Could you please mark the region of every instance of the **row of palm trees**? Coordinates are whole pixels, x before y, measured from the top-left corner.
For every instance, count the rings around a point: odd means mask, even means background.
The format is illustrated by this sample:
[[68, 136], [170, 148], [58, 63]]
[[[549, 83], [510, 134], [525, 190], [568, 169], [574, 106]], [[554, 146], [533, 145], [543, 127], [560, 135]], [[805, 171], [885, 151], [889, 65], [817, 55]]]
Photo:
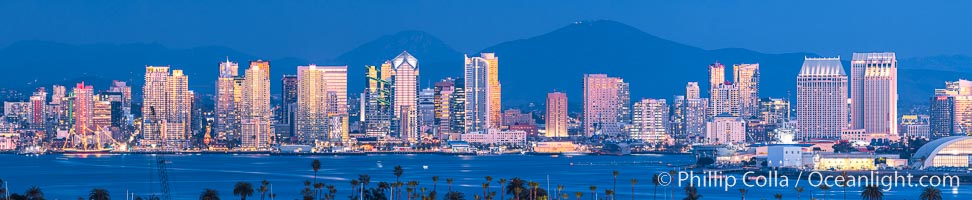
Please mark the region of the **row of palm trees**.
[[[413, 180], [402, 182], [401, 177], [404, 173], [404, 169], [400, 166], [395, 166], [392, 172], [396, 177], [395, 182], [378, 182], [374, 188], [369, 188], [371, 181], [370, 175], [362, 174], [356, 179], [350, 181], [351, 187], [349, 199], [354, 200], [403, 200], [402, 195], [407, 200], [432, 200], [437, 199], [437, 184], [440, 179], [439, 175], [431, 177], [432, 185], [431, 189], [420, 187], [419, 181]], [[500, 178], [495, 180], [500, 189], [499, 193], [491, 190], [491, 185], [495, 182], [493, 176], [485, 176], [482, 185], [482, 194], [473, 194], [473, 200], [540, 200], [570, 200], [570, 194], [563, 185], [557, 185], [555, 193], [549, 193], [537, 182], [524, 180], [516, 177], [511, 179]], [[317, 175], [322, 166], [320, 161], [316, 159], [311, 162], [311, 167], [314, 172], [314, 181], [304, 181], [304, 187], [301, 191], [301, 199], [308, 200], [336, 200], [337, 186], [320, 182]], [[232, 189], [233, 195], [245, 200], [258, 192], [261, 200], [275, 200], [277, 195], [269, 191], [270, 182], [264, 179], [256, 189], [250, 182], [237, 182]], [[40, 188], [35, 186], [29, 188], [23, 195], [17, 194], [7, 194], [4, 182], [0, 179], [0, 200], [44, 200], [44, 193]], [[604, 197], [600, 197], [597, 186], [589, 186], [591, 200], [603, 199], [608, 200], [617, 200], [616, 192], [617, 188], [618, 171], [612, 171], [613, 183], [612, 188], [603, 190]], [[884, 200], [883, 191], [876, 185], [870, 185], [863, 188], [860, 196], [864, 200]], [[466, 195], [452, 189], [454, 181], [451, 177], [444, 179], [448, 185], [448, 191], [441, 199], [450, 200], [466, 200]], [[942, 200], [942, 195], [939, 189], [932, 187], [922, 189], [919, 199], [924, 200]], [[104, 189], [97, 188], [90, 190], [87, 200], [110, 200], [110, 193]], [[207, 188], [200, 193], [199, 200], [220, 200], [219, 192], [214, 189]], [[681, 200], [698, 200], [702, 198], [695, 186], [684, 187], [685, 197]], [[658, 200], [658, 186], [662, 185], [661, 177], [656, 173], [652, 178], [651, 183], [654, 187], [653, 192], [653, 200]], [[635, 186], [640, 182], [636, 179], [630, 179], [631, 200], [634, 200]], [[798, 186], [793, 188], [796, 193], [797, 200], [800, 200], [805, 188]], [[843, 200], [847, 200], [847, 182], [837, 183], [844, 188]], [[572, 193], [576, 200], [581, 200], [585, 193], [578, 191]], [[136, 197], [135, 200], [159, 200], [155, 195], [148, 197]], [[674, 186], [669, 186], [668, 196], [670, 200], [674, 200]], [[746, 200], [747, 189], [743, 188], [739, 190], [741, 200]], [[817, 188], [825, 192], [833, 188], [824, 184]], [[772, 198], [779, 200], [783, 199], [783, 194], [777, 192]], [[669, 174], [676, 174], [673, 170]], [[841, 176], [848, 176], [845, 172]], [[510, 194], [510, 198], [505, 197]]]

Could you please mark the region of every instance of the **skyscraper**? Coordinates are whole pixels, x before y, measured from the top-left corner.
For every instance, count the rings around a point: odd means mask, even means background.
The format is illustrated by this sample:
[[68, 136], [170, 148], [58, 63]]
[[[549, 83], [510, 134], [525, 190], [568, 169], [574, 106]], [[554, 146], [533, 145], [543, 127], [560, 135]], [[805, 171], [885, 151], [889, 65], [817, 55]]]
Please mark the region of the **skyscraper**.
[[281, 93], [282, 99], [280, 105], [279, 111], [276, 115], [278, 123], [283, 124], [291, 135], [280, 135], [280, 132], [277, 133], [279, 137], [291, 137], [296, 130], [296, 112], [295, 112], [298, 100], [298, 75], [283, 75], [281, 82]]
[[189, 126], [191, 114], [192, 96], [190, 91], [188, 91], [188, 77], [183, 74], [182, 70], [171, 70], [171, 76], [169, 66], [146, 66], [145, 84], [143, 87], [143, 105], [142, 109], [143, 117], [143, 122], [142, 133], [146, 144], [154, 144], [165, 147], [182, 147], [188, 136]]
[[502, 114], [501, 93], [501, 85], [499, 81], [498, 70], [498, 58], [495, 53], [481, 53], [480, 58], [484, 59], [488, 64], [486, 65], [487, 101], [487, 127], [500, 127]]
[[621, 126], [621, 118], [622, 108], [626, 107], [623, 103], [623, 99], [621, 99], [622, 89], [626, 84], [621, 78], [613, 77], [609, 77], [605, 74], [585, 74], [584, 79], [584, 117], [583, 121], [584, 135], [588, 137], [592, 136], [596, 134], [600, 135], [615, 136], [622, 133]]
[[420, 137], [423, 137], [427, 135], [431, 135], [436, 132], [435, 127], [435, 101], [434, 103], [435, 95], [435, 91], [431, 88], [425, 88], [420, 91], [418, 97], [418, 121], [419, 127]]
[[298, 67], [298, 75], [296, 113], [296, 133], [298, 140], [308, 144], [317, 141], [326, 141], [336, 145], [348, 139], [346, 126], [347, 112], [346, 103], [342, 105], [342, 95], [346, 95], [347, 85], [347, 66], [321, 66], [311, 65]]
[[733, 66], [735, 82], [733, 84], [738, 88], [739, 115], [746, 119], [750, 117], [758, 115], [759, 105], [760, 100], [759, 95], [759, 64], [737, 64]]
[[741, 102], [739, 85], [726, 82], [727, 83], [715, 85], [715, 90], [713, 90], [715, 95], [711, 96], [711, 103], [709, 109], [716, 115], [726, 114], [730, 116], [740, 116], [741, 105], [740, 102]]
[[45, 126], [45, 122], [47, 118], [46, 109], [45, 110], [46, 104], [47, 93], [44, 87], [39, 87], [33, 94], [30, 98], [31, 116], [30, 124], [30, 128], [34, 130], [44, 130]]
[[489, 61], [481, 57], [465, 57], [464, 78], [464, 87], [466, 101], [465, 108], [465, 129], [464, 133], [483, 131], [489, 128], [490, 113], [488, 107], [490, 106], [489, 101], [489, 84], [488, 80], [489, 74]]
[[898, 137], [897, 124], [897, 63], [895, 53], [890, 52], [882, 53], [854, 53], [851, 63], [851, 75], [850, 79], [851, 93], [851, 128], [856, 129], [864, 129], [867, 134], [882, 134], [888, 137]]
[[227, 60], [219, 64], [219, 74], [216, 85], [215, 108], [215, 123], [213, 129], [217, 138], [221, 140], [229, 138], [235, 138], [239, 136], [239, 119], [237, 113], [238, 109], [236, 104], [237, 100], [237, 79], [239, 78], [238, 67], [238, 63]]
[[[391, 131], [391, 119], [392, 121], [391, 104], [390, 77], [384, 74], [391, 73], [389, 64], [387, 62], [389, 70], [381, 70], [375, 66], [366, 66], [365, 74], [366, 76], [366, 86], [362, 100], [365, 105], [363, 107], [364, 113], [362, 114], [366, 136], [371, 137], [387, 137]], [[385, 69], [384, 64], [381, 69]]]
[[567, 97], [565, 93], [559, 92], [552, 92], [547, 94], [546, 106], [547, 108], [545, 117], [546, 137], [568, 137], [567, 127], [568, 127], [568, 115]]
[[628, 130], [631, 138], [643, 141], [647, 143], [656, 144], [661, 144], [666, 143], [669, 137], [668, 133], [669, 123], [669, 108], [665, 99], [642, 99], [641, 101], [634, 103], [632, 111], [632, 123]]
[[451, 97], [455, 90], [455, 81], [449, 77], [434, 84], [433, 93], [434, 91], [434, 106], [435, 124], [438, 128], [436, 137], [442, 138], [440, 134], [451, 133]]
[[797, 79], [797, 123], [799, 131], [795, 139], [805, 140], [812, 139], [839, 139], [842, 131], [847, 128], [847, 77], [840, 62], [839, 57], [834, 58], [806, 58]]
[[688, 99], [697, 99], [701, 98], [700, 93], [700, 89], [698, 83], [699, 82], [688, 82], [686, 85], [686, 91], [685, 98]]
[[171, 70], [171, 75], [166, 79], [168, 80], [166, 93], [167, 97], [167, 106], [166, 136], [169, 141], [180, 141], [188, 139], [188, 133], [190, 133], [191, 113], [193, 98], [192, 100], [192, 95], [188, 89], [188, 78], [183, 72], [183, 70]]
[[414, 142], [418, 140], [417, 99], [419, 83], [418, 84], [419, 70], [418, 60], [413, 56], [407, 52], [403, 52], [399, 55], [391, 60], [392, 73], [393, 109], [393, 113], [395, 118], [394, 127], [398, 137], [408, 142]]
[[724, 113], [710, 119], [707, 123], [706, 131], [708, 131], [704, 140], [706, 144], [738, 144], [746, 142], [746, 121], [737, 116], [731, 116]]
[[466, 104], [467, 104], [465, 88], [465, 83], [464, 79], [459, 79], [454, 82], [455, 83], [454, 90], [451, 95], [449, 99], [450, 109], [449, 115], [450, 119], [450, 127], [451, 131], [449, 136], [450, 140], [458, 140], [460, 134], [465, 133], [466, 127]]
[[929, 113], [929, 119], [930, 139], [932, 140], [941, 138], [951, 136], [955, 133], [956, 124], [954, 119], [955, 115], [955, 97], [942, 94], [938, 94], [930, 98]]
[[713, 63], [708, 66], [709, 89], [710, 102], [709, 104], [710, 108], [708, 116], [713, 117], [719, 114], [721, 112], [716, 110], [719, 104], [716, 97], [720, 95], [718, 89], [720, 85], [726, 83], [725, 74], [725, 66], [718, 62]]
[[704, 137], [706, 133], [705, 131], [708, 112], [708, 98], [686, 98], [686, 96], [675, 96], [672, 106], [670, 123], [671, 129], [670, 129], [673, 139], [677, 141], [687, 142], [696, 141]]
[[240, 102], [241, 132], [241, 147], [252, 150], [257, 149], [267, 149], [271, 143], [270, 138], [273, 134], [271, 126], [272, 114], [270, 106], [270, 82], [269, 75], [270, 65], [269, 61], [257, 60], [250, 62], [250, 66], [245, 72], [244, 78], [241, 83], [242, 89], [242, 97]]
[[73, 107], [74, 127], [75, 133], [84, 136], [88, 134], [93, 134], [94, 125], [93, 124], [94, 98], [93, 91], [93, 87], [89, 85], [85, 85], [83, 82], [77, 84], [75, 88], [73, 88], [72, 92], [75, 98]]

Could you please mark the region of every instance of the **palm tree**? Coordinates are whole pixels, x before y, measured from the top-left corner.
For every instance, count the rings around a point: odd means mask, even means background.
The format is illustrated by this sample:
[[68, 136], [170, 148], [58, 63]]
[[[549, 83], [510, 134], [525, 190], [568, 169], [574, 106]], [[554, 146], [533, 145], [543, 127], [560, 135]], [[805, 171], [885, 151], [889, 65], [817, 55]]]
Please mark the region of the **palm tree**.
[[656, 200], [657, 198], [657, 188], [660, 184], [660, 178], [659, 174], [654, 174], [652, 178], [652, 184], [654, 185], [653, 200]]
[[580, 199], [584, 193], [582, 192], [575, 192], [575, 194], [576, 200], [580, 200]]
[[[488, 193], [489, 189], [488, 186], [491, 181], [492, 183], [493, 177], [491, 176], [485, 176], [484, 178], [486, 181], [487, 188], [485, 188]], [[484, 198], [490, 198], [488, 197], [484, 195]]]
[[804, 191], [804, 188], [799, 186], [798, 186], [794, 188], [798, 195], [798, 200], [800, 200], [802, 192]]
[[742, 189], [739, 189], [739, 191], [741, 195], [741, 200], [745, 200], [745, 195], [747, 192], [748, 191], [744, 188], [740, 188]]
[[[323, 183], [316, 183], [314, 184], [313, 185], [314, 192], [315, 194], [315, 198], [320, 199], [320, 198], [323, 194], [322, 191], [325, 186]], [[358, 184], [352, 183], [352, 185], [353, 187], [357, 185]], [[352, 193], [354, 193], [354, 189], [352, 189]], [[356, 180], [352, 180], [353, 183]]]
[[439, 177], [438, 176], [434, 176], [432, 177], [433, 185], [433, 191], [436, 191], [437, 189], [437, 182], [439, 179]]
[[589, 188], [591, 192], [591, 199], [593, 200], [595, 198], [596, 192], [595, 194], [597, 187], [593, 185], [592, 185], [590, 186], [589, 187]]
[[522, 187], [515, 187], [513, 190], [514, 195], [516, 200], [520, 200], [520, 195], [522, 192]]
[[217, 191], [213, 189], [209, 189], [207, 188], [201, 193], [199, 199], [202, 200], [218, 200], [220, 199]]
[[89, 200], [110, 200], [110, 196], [109, 192], [105, 189], [95, 188], [97, 189], [92, 189], [89, 194]]
[[326, 187], [328, 190], [328, 194], [326, 196], [328, 200], [334, 200], [337, 190], [335, 186], [333, 185], [327, 185]]
[[774, 196], [775, 199], [780, 200], [782, 199], [782, 194], [780, 193], [776, 193]]
[[869, 185], [864, 188], [864, 189], [861, 194], [862, 199], [867, 200], [882, 200], [883, 198], [883, 193], [880, 188], [876, 185]]
[[452, 189], [452, 186], [454, 179], [452, 178], [447, 178], [446, 181], [449, 186], [449, 190], [451, 193]]
[[[359, 186], [359, 181], [355, 179], [349, 180], [352, 187], [351, 191], [352, 195], [358, 194], [357, 190], [358, 184]], [[319, 189], [321, 188], [318, 188], [315, 184], [315, 188]]]
[[506, 186], [507, 180], [504, 178], [500, 178], [498, 181], [499, 185], [500, 183], [501, 192], [500, 194], [501, 198], [499, 199], [504, 200], [505, 200], [506, 189], [505, 184]]
[[561, 196], [561, 192], [563, 191], [565, 187], [562, 185], [558, 184], [556, 190], [557, 188], [557, 195], [558, 197]]
[[318, 171], [321, 169], [321, 164], [320, 160], [316, 159], [315, 158], [312, 162], [311, 166], [314, 172], [314, 182], [316, 182], [318, 181], [317, 176]]
[[483, 192], [483, 197], [486, 197], [488, 192], [487, 189], [488, 191], [489, 186], [489, 182], [487, 182], [482, 184]]
[[[669, 194], [669, 198], [670, 200], [674, 200], [674, 184], [669, 184], [670, 193]], [[669, 175], [674, 176], [678, 175], [677, 174], [677, 171], [673, 169], [669, 171]]]
[[697, 193], [697, 188], [691, 185], [690, 185], [686, 187], [685, 188], [686, 197], [682, 199], [685, 200], [697, 200], [703, 197], [702, 196]]
[[631, 179], [631, 199], [634, 200], [635, 192], [634, 193], [635, 185], [639, 182], [635, 179]]
[[251, 196], [254, 192], [254, 190], [251, 184], [247, 182], [244, 182], [240, 181], [242, 182], [237, 182], [234, 186], [233, 192], [234, 196], [240, 196], [242, 200], [246, 200], [246, 196], [247, 197]]
[[[613, 176], [613, 186], [612, 190], [615, 191], [616, 191], [617, 181], [617, 176], [619, 175], [619, 171], [615, 170], [612, 172]], [[614, 196], [609, 195], [607, 196], [611, 196], [613, 198]]]
[[607, 199], [608, 198], [612, 200], [613, 200], [614, 190], [609, 189], [605, 189], [605, 194]]
[[[403, 168], [399, 165], [396, 165], [393, 170], [393, 173], [396, 177], [396, 182], [400, 182], [400, 178], [404, 172]], [[397, 188], [395, 190], [399, 191], [395, 194], [399, 194], [401, 193], [400, 190], [401, 184], [399, 184]], [[396, 199], [400, 199], [399, 196], [396, 196]]]
[[37, 186], [31, 186], [25, 193], [25, 194], [28, 200], [42, 200], [44, 199], [44, 195], [41, 189]]
[[824, 193], [824, 197], [828, 196], [827, 195], [827, 191], [832, 188], [826, 184], [821, 184], [818, 188]]
[[267, 180], [263, 180], [261, 181], [261, 185], [258, 189], [258, 190], [261, 194], [261, 200], [264, 200], [267, 192], [268, 192], [269, 188], [269, 183]]
[[569, 199], [569, 195], [566, 193], [562, 193], [560, 197], [560, 200], [569, 200], [568, 197]]
[[539, 186], [539, 183], [537, 182], [531, 181], [527, 184], [531, 187], [531, 199], [537, 199], [537, 194]]
[[936, 188], [932, 187], [925, 187], [920, 195], [920, 200], [942, 200], [942, 195], [940, 190]]

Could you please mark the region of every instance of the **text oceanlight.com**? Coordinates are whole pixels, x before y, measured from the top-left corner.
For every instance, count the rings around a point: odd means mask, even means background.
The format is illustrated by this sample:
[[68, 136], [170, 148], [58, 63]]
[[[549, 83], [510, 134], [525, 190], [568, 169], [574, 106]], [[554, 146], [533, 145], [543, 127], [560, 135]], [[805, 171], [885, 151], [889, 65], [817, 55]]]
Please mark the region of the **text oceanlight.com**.
[[897, 171], [891, 172], [881, 172], [857, 173], [846, 175], [827, 173], [816, 171], [800, 172], [794, 178], [792, 174], [784, 175], [776, 171], [768, 171], [760, 173], [751, 171], [740, 174], [726, 174], [714, 171], [696, 173], [691, 171], [683, 172], [673, 174], [662, 172], [658, 174], [658, 181], [662, 186], [675, 185], [681, 187], [689, 186], [700, 187], [720, 187], [727, 191], [732, 188], [739, 187], [752, 187], [756, 188], [773, 187], [795, 187], [805, 182], [806, 186], [817, 187], [824, 185], [828, 187], [854, 187], [879, 186], [883, 191], [888, 191], [894, 188], [919, 187], [936, 187], [951, 188], [960, 186], [960, 178], [955, 175], [913, 175], [907, 172], [901, 173]]

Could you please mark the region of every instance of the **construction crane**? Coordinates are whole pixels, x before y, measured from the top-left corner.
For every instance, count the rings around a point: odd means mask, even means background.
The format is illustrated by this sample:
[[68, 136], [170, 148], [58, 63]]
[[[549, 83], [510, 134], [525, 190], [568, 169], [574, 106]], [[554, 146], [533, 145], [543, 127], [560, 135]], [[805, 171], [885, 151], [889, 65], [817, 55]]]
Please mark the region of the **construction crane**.
[[[161, 144], [157, 150], [155, 164], [156, 164], [160, 187], [161, 189], [161, 200], [171, 200], [170, 189], [168, 180], [167, 167], [167, 162], [164, 158], [164, 155], [161, 149], [164, 148], [164, 142], [161, 142]], [[154, 107], [150, 107], [150, 113], [153, 117], [153, 119], [157, 119], [157, 114]], [[154, 127], [153, 133], [160, 133], [160, 129], [157, 123]], [[159, 138], [158, 137], [159, 141], [164, 141], [164, 138]]]

